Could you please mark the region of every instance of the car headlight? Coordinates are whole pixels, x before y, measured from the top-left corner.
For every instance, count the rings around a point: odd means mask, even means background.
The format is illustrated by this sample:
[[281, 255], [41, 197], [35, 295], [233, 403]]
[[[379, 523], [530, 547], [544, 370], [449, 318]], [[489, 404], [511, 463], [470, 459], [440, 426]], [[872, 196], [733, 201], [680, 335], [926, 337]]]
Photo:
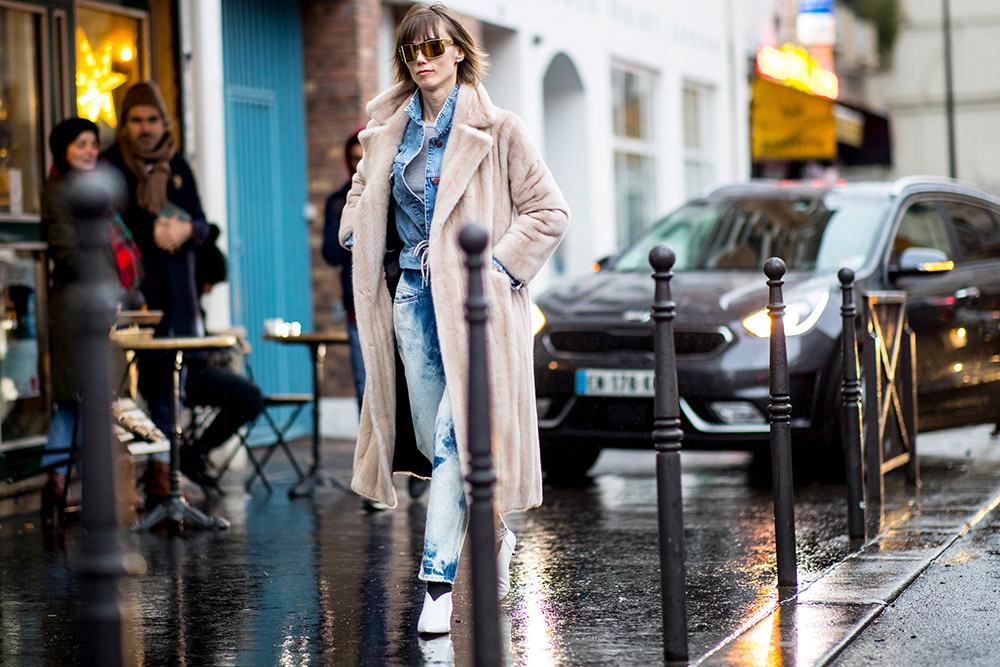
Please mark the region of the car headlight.
[[[783, 319], [785, 335], [790, 336], [800, 335], [810, 330], [820, 318], [829, 300], [829, 291], [821, 291], [796, 300], [786, 305]], [[742, 324], [751, 333], [760, 338], [769, 338], [771, 321], [766, 308], [743, 320]]]
[[545, 316], [539, 307], [533, 302], [531, 302], [530, 322], [532, 329], [532, 336], [536, 335], [545, 325]]

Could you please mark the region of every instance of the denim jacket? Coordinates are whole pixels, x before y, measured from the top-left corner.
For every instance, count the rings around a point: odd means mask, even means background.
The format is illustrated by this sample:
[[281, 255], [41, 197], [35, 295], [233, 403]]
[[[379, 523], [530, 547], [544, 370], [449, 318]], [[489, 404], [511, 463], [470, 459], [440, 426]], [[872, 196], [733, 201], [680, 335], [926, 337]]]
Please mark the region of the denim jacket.
[[[432, 126], [437, 136], [428, 143], [423, 199], [414, 193], [405, 182], [404, 172], [407, 167], [420, 153], [423, 146], [425, 125], [422, 119], [422, 102], [419, 90], [415, 91], [405, 111], [410, 118], [393, 164], [391, 173], [395, 218], [398, 233], [404, 245], [399, 258], [400, 268], [427, 271], [423, 267], [439, 182], [443, 157], [451, 129], [458, 89], [457, 84], [443, 106]], [[499, 261], [493, 258], [494, 268], [510, 278], [512, 289], [517, 290], [524, 284], [510, 277]]]
[[428, 146], [423, 199], [414, 194], [405, 181], [403, 171], [422, 150], [424, 139], [424, 123], [422, 119], [422, 103], [419, 90], [415, 91], [405, 111], [410, 118], [392, 168], [392, 189], [397, 230], [404, 245], [399, 261], [401, 268], [420, 269], [424, 255], [435, 205], [441, 170], [442, 160], [450, 133], [458, 89], [456, 84], [432, 126], [438, 136], [430, 141]]

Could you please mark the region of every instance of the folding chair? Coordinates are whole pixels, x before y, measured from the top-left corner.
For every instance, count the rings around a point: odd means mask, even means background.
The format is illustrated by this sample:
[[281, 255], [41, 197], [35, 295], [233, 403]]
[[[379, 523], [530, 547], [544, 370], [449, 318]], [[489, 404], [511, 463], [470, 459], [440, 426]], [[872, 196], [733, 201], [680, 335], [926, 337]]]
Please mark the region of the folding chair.
[[[296, 484], [305, 478], [305, 474], [294, 456], [287, 441], [287, 434], [305, 407], [314, 400], [313, 394], [297, 393], [281, 393], [264, 396], [264, 410], [242, 430], [236, 434], [240, 443], [229, 455], [219, 468], [218, 475], [220, 479], [228, 469], [239, 450], [245, 451], [254, 470], [244, 482], [244, 487], [248, 492], [258, 477], [261, 481], [269, 494], [274, 491], [263, 469], [278, 448], [282, 449], [297, 474]], [[256, 383], [249, 358], [250, 346], [241, 333], [238, 337], [242, 350], [243, 365], [247, 378]], [[251, 436], [263, 418], [270, 430], [274, 440], [267, 442], [251, 442]], [[285, 407], [291, 408], [290, 414], [281, 423], [272, 415], [271, 410]], [[259, 458], [253, 451], [261, 449], [267, 450]]]

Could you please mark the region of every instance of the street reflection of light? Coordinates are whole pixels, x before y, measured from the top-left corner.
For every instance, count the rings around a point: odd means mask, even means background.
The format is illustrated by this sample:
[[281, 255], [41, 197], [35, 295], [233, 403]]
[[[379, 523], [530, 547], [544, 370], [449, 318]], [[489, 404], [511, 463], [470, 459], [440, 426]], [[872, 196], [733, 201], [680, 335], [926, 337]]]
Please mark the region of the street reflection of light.
[[522, 629], [524, 639], [523, 644], [525, 664], [536, 665], [550, 665], [555, 664], [552, 656], [553, 648], [551, 640], [552, 630], [544, 609], [545, 599], [540, 589], [528, 589], [525, 593], [521, 609], [524, 613], [524, 622]]
[[309, 638], [301, 636], [290, 635], [285, 637], [280, 646], [279, 663], [282, 667], [292, 667], [307, 666], [311, 664], [310, 646], [310, 642]]
[[773, 632], [777, 632], [777, 596], [761, 591], [761, 595], [754, 602], [748, 620], [703, 656], [703, 661], [724, 648], [734, 645], [738, 646], [738, 664], [753, 665], [780, 665], [780, 653], [778, 662], [770, 662], [770, 650]]
[[552, 623], [547, 612], [547, 597], [549, 593], [545, 571], [548, 560], [544, 549], [536, 547], [520, 552], [522, 557], [518, 567], [518, 577], [523, 586], [523, 594], [515, 614], [521, 617], [519, 625], [523, 639], [520, 643], [523, 651], [519, 661], [522, 664], [546, 666], [555, 664], [554, 649], [552, 642]]
[[971, 529], [981, 521], [1000, 504], [1000, 493], [991, 500], [991, 501], [987, 506], [983, 508], [976, 514], [959, 534], [960, 536], [963, 535]]

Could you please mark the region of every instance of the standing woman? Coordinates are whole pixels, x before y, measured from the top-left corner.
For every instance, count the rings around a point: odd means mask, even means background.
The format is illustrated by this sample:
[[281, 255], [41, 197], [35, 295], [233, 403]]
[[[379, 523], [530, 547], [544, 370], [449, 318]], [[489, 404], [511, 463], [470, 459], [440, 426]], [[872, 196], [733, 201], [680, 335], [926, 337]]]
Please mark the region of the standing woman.
[[[43, 189], [41, 201], [42, 234], [47, 243], [49, 266], [49, 321], [52, 357], [52, 389], [55, 408], [42, 461], [43, 466], [51, 466], [67, 458], [66, 450], [80, 442], [80, 421], [79, 329], [76, 314], [85, 296], [81, 282], [88, 265], [109, 284], [120, 285], [133, 296], [142, 275], [141, 257], [127, 230], [111, 208], [106, 213], [106, 224], [85, 228], [75, 216], [71, 205], [70, 191], [82, 178], [114, 178], [116, 186], [122, 186], [112, 169], [98, 169], [98, 127], [85, 118], [71, 118], [60, 123], [53, 129], [49, 140], [53, 162], [50, 178]], [[43, 529], [56, 527], [66, 503], [66, 466], [53, 468], [42, 491], [41, 511]], [[81, 237], [86, 233], [102, 233], [97, 257], [86, 256], [81, 247]], [[124, 291], [119, 294], [120, 300], [128, 300]]]
[[[395, 85], [366, 106], [372, 119], [360, 136], [364, 152], [343, 212], [340, 241], [353, 252], [354, 281], [358, 326], [367, 378], [351, 488], [362, 495], [394, 507], [393, 464], [405, 460], [410, 420], [395, 418], [409, 406], [416, 446], [432, 466], [422, 561], [417, 577], [428, 585], [417, 629], [422, 633], [450, 632], [453, 584], [469, 517], [464, 475], [468, 470], [466, 400], [468, 385], [468, 329], [463, 310], [467, 279], [457, 235], [471, 221], [485, 226], [488, 232], [486, 291], [491, 307], [487, 331], [494, 461], [497, 472], [496, 505], [498, 513], [529, 509], [542, 503], [542, 480], [536, 419], [528, 284], [558, 245], [569, 223], [568, 206], [517, 115], [494, 107], [482, 83], [487, 58], [452, 12], [441, 5], [413, 5], [396, 29]], [[497, 551], [500, 597], [506, 596], [515, 535], [497, 520]], [[397, 352], [405, 375], [405, 395], [397, 376]]]

